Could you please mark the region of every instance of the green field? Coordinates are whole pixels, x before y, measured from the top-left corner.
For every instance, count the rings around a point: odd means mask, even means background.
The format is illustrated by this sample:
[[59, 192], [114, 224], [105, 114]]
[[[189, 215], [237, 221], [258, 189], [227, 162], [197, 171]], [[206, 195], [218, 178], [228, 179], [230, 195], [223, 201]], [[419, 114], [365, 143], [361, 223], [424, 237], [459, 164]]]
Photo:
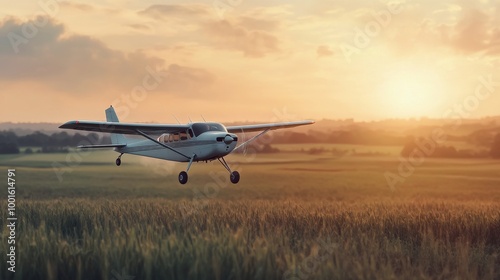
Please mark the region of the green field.
[[[115, 153], [108, 151], [60, 154], [2, 155], [0, 161], [5, 191], [0, 202], [0, 220], [6, 225], [7, 209], [7, 168], [16, 168], [18, 232], [16, 274], [8, 272], [5, 260], [0, 266], [2, 279], [120, 279], [120, 275], [129, 275], [138, 279], [448, 279], [500, 279], [500, 162], [491, 160], [462, 160], [428, 159], [392, 190], [383, 175], [387, 172], [398, 173], [399, 162], [397, 147], [378, 148], [363, 146], [349, 147], [327, 146], [322, 154], [297, 153], [302, 147], [306, 152], [312, 145], [300, 146], [276, 145], [283, 153], [227, 156], [227, 161], [241, 173], [240, 184], [230, 184], [227, 172], [218, 162], [194, 164], [189, 173], [189, 182], [185, 185], [178, 184], [177, 175], [187, 165], [124, 155], [122, 167], [114, 166]], [[331, 151], [336, 148], [364, 153], [378, 152], [382, 156], [333, 156]], [[7, 230], [4, 225], [0, 247], [3, 253], [7, 251]]]

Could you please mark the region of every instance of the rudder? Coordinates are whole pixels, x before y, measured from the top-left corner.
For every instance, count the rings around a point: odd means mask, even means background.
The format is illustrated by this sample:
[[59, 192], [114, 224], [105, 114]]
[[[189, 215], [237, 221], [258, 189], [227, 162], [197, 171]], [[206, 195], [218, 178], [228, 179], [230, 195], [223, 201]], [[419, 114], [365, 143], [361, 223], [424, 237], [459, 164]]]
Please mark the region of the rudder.
[[[109, 108], [105, 110], [106, 118], [107, 122], [114, 122], [118, 123], [120, 121], [119, 120], [115, 111], [113, 107], [111, 105]], [[127, 139], [123, 134], [119, 134], [111, 133], [111, 143], [114, 144], [125, 144], [127, 143]]]

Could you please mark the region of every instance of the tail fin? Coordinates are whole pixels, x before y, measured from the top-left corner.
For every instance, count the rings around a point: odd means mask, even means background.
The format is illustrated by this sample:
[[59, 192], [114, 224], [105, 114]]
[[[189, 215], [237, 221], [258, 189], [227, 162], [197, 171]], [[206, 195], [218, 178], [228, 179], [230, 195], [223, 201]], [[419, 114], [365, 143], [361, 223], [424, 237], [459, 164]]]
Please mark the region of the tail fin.
[[[119, 120], [115, 111], [113, 107], [111, 105], [109, 108], [105, 110], [106, 116], [106, 120], [109, 122], [114, 122], [118, 123], [120, 121]], [[118, 134], [112, 133], [111, 136], [111, 143], [114, 144], [126, 144], [127, 142], [127, 138], [122, 134]]]

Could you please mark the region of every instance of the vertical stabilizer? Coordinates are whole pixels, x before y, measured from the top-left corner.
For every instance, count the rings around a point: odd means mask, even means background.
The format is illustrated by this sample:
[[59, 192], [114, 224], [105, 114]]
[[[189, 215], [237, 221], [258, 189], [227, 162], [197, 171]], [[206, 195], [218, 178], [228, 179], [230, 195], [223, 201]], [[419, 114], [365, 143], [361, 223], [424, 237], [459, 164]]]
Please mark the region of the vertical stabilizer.
[[[107, 123], [108, 122], [114, 122], [118, 123], [120, 121], [119, 120], [115, 111], [113, 107], [111, 105], [109, 108], [105, 110]], [[112, 144], [125, 144], [128, 142], [127, 141], [126, 137], [122, 134], [118, 134], [112, 133], [111, 136], [111, 140]]]

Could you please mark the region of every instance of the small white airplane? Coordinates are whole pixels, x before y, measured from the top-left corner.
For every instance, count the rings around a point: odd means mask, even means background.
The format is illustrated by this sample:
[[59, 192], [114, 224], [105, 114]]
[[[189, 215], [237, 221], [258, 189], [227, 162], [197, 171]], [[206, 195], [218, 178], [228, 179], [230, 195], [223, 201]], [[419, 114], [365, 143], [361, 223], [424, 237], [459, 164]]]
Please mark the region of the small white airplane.
[[[120, 154], [116, 160], [116, 165], [121, 166], [121, 158], [123, 154], [130, 154], [180, 162], [188, 162], [187, 170], [179, 173], [178, 179], [181, 184], [185, 184], [188, 179], [188, 172], [193, 162], [218, 160], [230, 173], [230, 181], [234, 184], [239, 183], [240, 173], [231, 170], [223, 157], [242, 147], [271, 130], [314, 124], [312, 120], [235, 126], [226, 127], [220, 123], [210, 122], [198, 122], [186, 124], [155, 124], [133, 123], [120, 123], [113, 107], [111, 105], [105, 112], [107, 122], [87, 121], [69, 121], [58, 128], [110, 133], [112, 145], [86, 145], [77, 147], [82, 149], [95, 148], [112, 148]], [[233, 133], [244, 132], [255, 132], [262, 131], [237, 147], [238, 136]], [[123, 134], [141, 135], [148, 140], [132, 139]], [[151, 135], [160, 135], [157, 139]]]

